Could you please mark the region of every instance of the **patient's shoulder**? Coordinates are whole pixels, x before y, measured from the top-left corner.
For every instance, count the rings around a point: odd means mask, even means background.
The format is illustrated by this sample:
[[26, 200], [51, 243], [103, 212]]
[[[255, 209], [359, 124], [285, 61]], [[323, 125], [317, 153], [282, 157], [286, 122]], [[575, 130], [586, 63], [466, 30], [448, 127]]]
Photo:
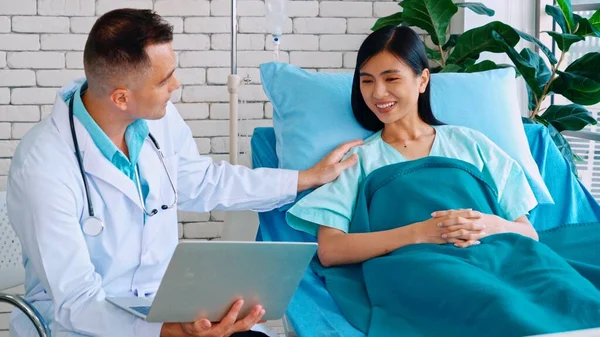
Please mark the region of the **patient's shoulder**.
[[382, 141], [381, 136], [381, 130], [363, 140], [363, 144], [355, 147], [350, 150], [348, 154], [353, 154], [355, 153], [359, 155], [359, 157], [366, 156], [375, 151], [378, 146], [380, 146], [380, 142]]

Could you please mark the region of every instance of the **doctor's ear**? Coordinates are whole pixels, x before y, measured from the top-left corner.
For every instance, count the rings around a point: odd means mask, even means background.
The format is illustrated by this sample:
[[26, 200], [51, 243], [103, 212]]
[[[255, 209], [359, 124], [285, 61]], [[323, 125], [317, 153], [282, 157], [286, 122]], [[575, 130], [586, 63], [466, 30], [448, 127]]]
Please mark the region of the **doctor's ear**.
[[110, 98], [114, 105], [121, 110], [124, 111], [128, 108], [127, 107], [129, 100], [129, 91], [126, 89], [116, 89], [111, 93]]

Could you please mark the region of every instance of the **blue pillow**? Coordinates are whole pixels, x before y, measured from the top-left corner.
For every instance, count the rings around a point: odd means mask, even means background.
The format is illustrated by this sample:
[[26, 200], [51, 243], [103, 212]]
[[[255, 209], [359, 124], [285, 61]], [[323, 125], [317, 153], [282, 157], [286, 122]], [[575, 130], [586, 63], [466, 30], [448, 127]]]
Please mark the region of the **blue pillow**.
[[[373, 133], [365, 129], [355, 120], [350, 102], [353, 73], [313, 73], [287, 63], [271, 62], [260, 65], [262, 85], [267, 96], [273, 105], [273, 121], [276, 140], [276, 150], [280, 168], [303, 170], [310, 168], [317, 163], [328, 153], [342, 143], [354, 139], [367, 137]], [[514, 68], [505, 68], [475, 73], [440, 73], [431, 75], [431, 98], [432, 108], [437, 118], [446, 124], [465, 126], [482, 132], [522, 166], [533, 191], [539, 204], [553, 204], [553, 200], [540, 174], [539, 169], [531, 154], [521, 118], [517, 95], [517, 85]]]

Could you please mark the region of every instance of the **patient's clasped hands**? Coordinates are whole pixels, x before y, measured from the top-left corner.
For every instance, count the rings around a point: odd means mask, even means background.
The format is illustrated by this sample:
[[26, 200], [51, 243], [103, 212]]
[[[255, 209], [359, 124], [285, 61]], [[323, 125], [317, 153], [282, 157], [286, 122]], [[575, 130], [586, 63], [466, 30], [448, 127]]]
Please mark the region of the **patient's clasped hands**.
[[419, 243], [433, 243], [437, 244], [452, 243], [458, 247], [464, 248], [481, 243], [480, 239], [490, 235], [504, 232], [503, 223], [500, 218], [495, 215], [486, 214], [468, 209], [461, 209], [457, 210], [443, 210], [432, 213], [432, 218], [417, 224]]

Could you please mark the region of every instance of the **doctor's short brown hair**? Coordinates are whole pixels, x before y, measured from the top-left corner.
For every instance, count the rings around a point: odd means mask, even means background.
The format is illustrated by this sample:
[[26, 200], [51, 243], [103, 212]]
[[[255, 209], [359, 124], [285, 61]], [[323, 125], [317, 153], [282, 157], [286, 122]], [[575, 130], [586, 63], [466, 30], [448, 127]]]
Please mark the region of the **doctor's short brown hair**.
[[84, 68], [88, 83], [88, 87], [92, 90], [109, 90], [118, 86], [128, 85], [144, 74], [150, 67], [150, 60], [145, 50], [148, 45], [173, 42], [173, 27], [159, 15], [150, 10], [124, 8], [111, 11], [101, 16], [94, 24], [89, 34], [84, 51]]

